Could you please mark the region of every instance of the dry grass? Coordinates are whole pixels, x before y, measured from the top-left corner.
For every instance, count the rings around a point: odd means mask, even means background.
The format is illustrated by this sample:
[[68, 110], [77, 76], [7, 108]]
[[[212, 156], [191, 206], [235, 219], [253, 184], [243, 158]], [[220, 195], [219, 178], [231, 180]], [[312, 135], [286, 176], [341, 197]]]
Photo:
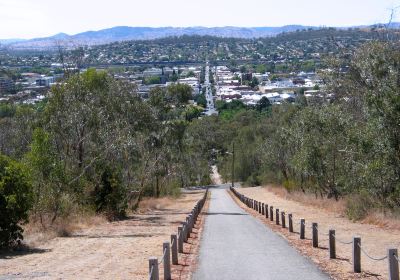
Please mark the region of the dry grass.
[[381, 228], [395, 230], [400, 230], [400, 218], [397, 216], [390, 213], [383, 213], [382, 211], [376, 210], [372, 210], [367, 216], [367, 217], [362, 220], [361, 223], [372, 224], [370, 225], [375, 225]]
[[332, 199], [317, 197], [313, 194], [309, 193], [305, 193], [298, 191], [288, 192], [285, 188], [273, 185], [269, 185], [264, 188], [274, 194], [285, 199], [298, 202], [335, 213], [343, 215], [345, 214], [346, 205], [346, 201], [342, 199], [336, 201]]
[[105, 217], [101, 215], [95, 215], [91, 213], [86, 212], [76, 213], [71, 215], [67, 218], [60, 218], [55, 221], [51, 226], [49, 221], [44, 221], [45, 227], [35, 217], [31, 217], [31, 222], [24, 226], [24, 244], [29, 247], [35, 247], [40, 245], [48, 241], [57, 237], [67, 237], [71, 236], [74, 232], [96, 226], [106, 223], [107, 221]]
[[[45, 218], [44, 227], [39, 221], [39, 219], [32, 216], [30, 219], [31, 222], [24, 226], [24, 245], [28, 247], [33, 247], [38, 246], [48, 241], [57, 237], [70, 237], [75, 232], [104, 224], [108, 222], [105, 216], [89, 212], [79, 211], [81, 212], [72, 213], [68, 218], [59, 218], [51, 225], [49, 218]], [[146, 198], [141, 201], [138, 208], [135, 212], [139, 214], [154, 210], [161, 210], [167, 208], [174, 204], [174, 199], [169, 197], [162, 198]]]
[[[334, 199], [322, 198], [313, 194], [300, 192], [300, 191], [289, 192], [284, 188], [279, 186], [269, 185], [264, 187], [267, 191], [272, 193], [277, 196], [288, 200], [297, 202], [330, 212], [341, 216], [345, 217], [346, 207], [347, 202], [346, 199], [340, 199], [336, 202]], [[372, 209], [365, 218], [358, 222], [362, 224], [368, 224], [375, 225], [381, 228], [397, 230], [400, 230], [400, 216], [389, 212], [385, 213], [377, 209]]]
[[161, 198], [146, 198], [142, 200], [139, 204], [139, 206], [136, 212], [141, 213], [151, 210], [159, 210], [167, 208], [173, 204], [174, 202], [174, 198], [168, 197], [165, 197]]

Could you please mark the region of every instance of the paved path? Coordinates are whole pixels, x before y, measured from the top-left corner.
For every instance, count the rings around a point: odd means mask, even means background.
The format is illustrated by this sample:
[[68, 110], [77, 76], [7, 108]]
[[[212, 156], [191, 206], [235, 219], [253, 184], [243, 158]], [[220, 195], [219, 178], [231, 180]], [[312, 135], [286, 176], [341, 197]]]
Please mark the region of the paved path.
[[275, 280], [306, 279], [304, 280], [331, 279], [323, 273], [309, 260], [302, 256], [281, 237], [276, 234], [254, 217], [248, 214], [235, 203], [224, 188], [211, 189], [210, 206], [206, 218], [204, 231], [201, 243], [199, 266], [193, 277], [194, 280], [250, 280], [254, 279]]

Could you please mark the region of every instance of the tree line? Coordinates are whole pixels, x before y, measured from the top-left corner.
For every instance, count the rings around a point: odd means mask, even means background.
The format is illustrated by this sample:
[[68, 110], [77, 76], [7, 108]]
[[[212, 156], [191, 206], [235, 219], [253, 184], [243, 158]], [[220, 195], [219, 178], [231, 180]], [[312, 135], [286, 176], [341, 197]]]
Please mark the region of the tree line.
[[141, 200], [146, 196], [179, 195], [180, 188], [194, 185], [209, 184], [208, 160], [196, 147], [201, 139], [192, 137], [191, 128], [191, 121], [200, 115], [203, 109], [188, 103], [192, 98], [192, 90], [190, 86], [178, 84], [163, 88], [156, 88], [151, 92], [148, 100], [144, 100], [138, 95], [135, 87], [131, 84], [116, 80], [106, 72], [90, 69], [84, 73], [71, 75], [65, 82], [53, 87], [47, 99], [37, 105], [25, 105], [5, 104], [0, 106], [0, 247], [12, 246], [21, 241], [23, 229], [22, 225], [28, 218], [40, 224], [44, 229], [49, 228], [59, 220], [66, 219], [72, 214], [83, 212], [102, 213], [111, 220], [125, 217], [127, 210], [136, 208]]
[[334, 59], [326, 62], [329, 68], [320, 74], [326, 85], [321, 94], [313, 99], [307, 99], [299, 93], [295, 103], [272, 106], [265, 105], [258, 108], [247, 108], [239, 101], [219, 105], [220, 117], [213, 120], [216, 126], [215, 133], [220, 136], [214, 145], [218, 148], [220, 170], [226, 179], [230, 181], [232, 161], [231, 148], [235, 142], [235, 179], [251, 186], [272, 183], [282, 185], [289, 191], [301, 191], [316, 194], [314, 196], [348, 200], [347, 213], [351, 219], [361, 219], [372, 209], [396, 212], [400, 204], [400, 52], [398, 43], [386, 42], [373, 42], [365, 45], [355, 52], [349, 65], [344, 65], [342, 60]]

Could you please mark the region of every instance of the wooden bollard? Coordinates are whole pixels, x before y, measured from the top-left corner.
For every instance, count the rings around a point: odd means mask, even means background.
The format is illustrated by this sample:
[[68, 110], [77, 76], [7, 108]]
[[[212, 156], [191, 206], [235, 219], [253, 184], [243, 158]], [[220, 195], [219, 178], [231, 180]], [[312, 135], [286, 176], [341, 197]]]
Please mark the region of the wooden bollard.
[[178, 228], [178, 251], [179, 253], [183, 253], [183, 227], [181, 226], [179, 227]]
[[270, 221], [273, 221], [273, 206], [270, 206]]
[[173, 265], [177, 265], [178, 263], [178, 244], [177, 235], [173, 234], [172, 236], [171, 234], [171, 247], [172, 263]]
[[396, 249], [388, 249], [388, 256], [389, 274], [389, 280], [399, 280], [399, 263], [397, 259], [398, 259], [398, 250]]
[[264, 217], [265, 213], [265, 205], [266, 204], [262, 203], [262, 213], [261, 213]]
[[191, 216], [189, 215], [186, 219], [187, 231], [187, 235], [186, 239], [188, 239], [190, 237], [191, 229]]
[[265, 214], [266, 218], [269, 218], [269, 213], [268, 215], [269, 211], [268, 204], [265, 204]]
[[318, 224], [316, 223], [312, 223], [312, 244], [314, 248], [318, 248]]
[[276, 214], [275, 217], [276, 215], [275, 221], [276, 219], [276, 225], [279, 225], [280, 223], [279, 213], [279, 209], [276, 209]]
[[329, 250], [330, 258], [332, 259], [336, 259], [336, 244], [335, 235], [335, 231], [334, 229], [330, 229], [329, 232]]
[[171, 280], [171, 269], [170, 264], [171, 266], [170, 257], [170, 244], [168, 241], [163, 243], [163, 252], [164, 260], [163, 258], [164, 274], [164, 279], [167, 280]]
[[259, 214], [262, 214], [262, 204], [263, 203], [259, 202], [258, 210]]
[[150, 257], [149, 260], [149, 279], [152, 280], [159, 280], [158, 260], [156, 257], [155, 257]]
[[186, 222], [183, 222], [183, 230], [182, 228], [183, 240], [184, 242], [188, 242], [187, 241], [188, 227]]
[[293, 232], [293, 223], [292, 214], [288, 214], [289, 231], [289, 232]]
[[282, 228], [286, 228], [286, 227], [285, 212], [281, 212], [281, 222]]
[[305, 219], [301, 219], [300, 222], [300, 239], [305, 239]]
[[361, 243], [361, 238], [359, 237], [353, 237], [353, 255], [352, 253], [353, 261], [353, 272], [356, 273], [360, 273], [361, 271], [361, 247], [360, 249]]
[[194, 232], [193, 231], [194, 223], [194, 214], [192, 213], [189, 215], [190, 219], [189, 217], [190, 223], [190, 233]]

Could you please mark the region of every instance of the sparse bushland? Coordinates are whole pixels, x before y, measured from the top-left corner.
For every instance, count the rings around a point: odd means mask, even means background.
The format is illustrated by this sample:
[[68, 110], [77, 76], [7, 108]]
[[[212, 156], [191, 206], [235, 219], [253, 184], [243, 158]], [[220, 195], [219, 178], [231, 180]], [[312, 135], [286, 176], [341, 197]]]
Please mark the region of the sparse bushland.
[[[191, 87], [182, 85], [171, 86], [164, 90], [158, 88], [152, 91], [148, 101], [142, 100], [136, 93], [136, 89], [129, 84], [117, 81], [105, 72], [89, 69], [86, 73], [73, 75], [63, 83], [52, 88], [48, 99], [40, 105], [7, 107], [7, 113], [0, 118], [0, 152], [13, 158], [11, 166], [21, 165], [21, 178], [26, 177], [30, 185], [13, 191], [32, 193], [32, 204], [19, 199], [14, 203], [16, 216], [9, 224], [16, 227], [17, 239], [21, 239], [18, 222], [27, 220], [29, 214], [33, 225], [38, 224], [46, 231], [54, 230], [63, 234], [64, 225], [71, 224], [79, 213], [104, 215], [110, 220], [123, 218], [129, 209], [135, 209], [144, 197], [158, 197], [166, 195], [179, 195], [181, 187], [210, 183], [208, 159], [197, 147], [202, 140], [192, 137], [192, 120], [198, 115], [198, 109], [188, 104], [191, 97]], [[4, 193], [6, 202], [11, 204], [14, 194]], [[1, 242], [1, 248], [13, 244]], [[25, 212], [18, 213], [20, 206]], [[2, 211], [1, 215], [9, 215]], [[11, 206], [4, 205], [9, 210]]]
[[[282, 104], [259, 114], [257, 110], [236, 106], [219, 104], [220, 118], [215, 120], [218, 128], [215, 133], [222, 134], [221, 141], [218, 145], [220, 150], [219, 165], [222, 174], [227, 181], [231, 179], [232, 155], [225, 153], [231, 150], [232, 143], [235, 142], [235, 179], [251, 186], [269, 183], [280, 184], [289, 191], [313, 192], [314, 196], [348, 200], [346, 213], [350, 219], [363, 219], [371, 210], [386, 212], [398, 212], [400, 204], [400, 127], [400, 94], [400, 51], [397, 43], [387, 42], [371, 42], [363, 46], [354, 53], [347, 71], [343, 71], [345, 65], [342, 61], [334, 60], [325, 63], [330, 70], [321, 74], [327, 85], [325, 89], [326, 97], [310, 105], [299, 97], [295, 104]], [[335, 97], [328, 99], [329, 93], [335, 93]]]

